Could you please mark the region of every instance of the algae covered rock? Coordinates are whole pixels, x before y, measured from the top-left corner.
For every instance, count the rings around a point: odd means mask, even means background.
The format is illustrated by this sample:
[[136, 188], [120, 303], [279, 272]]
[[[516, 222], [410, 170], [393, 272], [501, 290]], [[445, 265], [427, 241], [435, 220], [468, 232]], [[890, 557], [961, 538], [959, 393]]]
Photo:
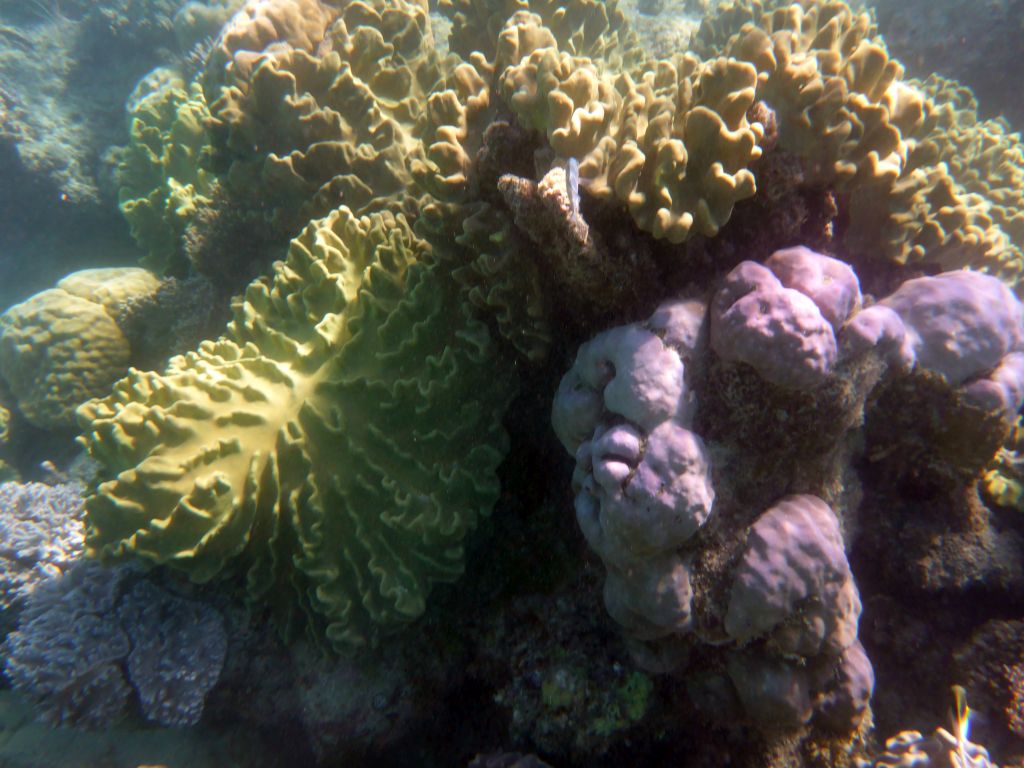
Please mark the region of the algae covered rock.
[[0, 318], [0, 370], [25, 417], [36, 426], [46, 429], [66, 428], [74, 424], [74, 408], [91, 398], [105, 394], [109, 388], [129, 368], [131, 349], [117, 322], [117, 304], [122, 301], [155, 293], [161, 280], [144, 269], [91, 269], [74, 273], [58, 283], [56, 288], [44, 291], [8, 309]]
[[171, 361], [164, 373], [132, 371], [106, 399], [93, 401], [78, 411], [86, 445], [110, 476], [87, 501], [87, 549], [104, 558], [130, 555], [184, 569], [196, 581], [206, 581], [235, 564], [244, 570], [250, 599], [270, 603], [285, 627], [291, 625], [296, 604], [339, 650], [371, 642], [379, 628], [419, 617], [432, 583], [455, 580], [463, 569], [463, 540], [480, 515], [488, 514], [499, 493], [495, 471], [507, 444], [500, 420], [514, 387], [513, 378], [504, 374], [486, 327], [473, 317], [455, 282], [429, 260], [429, 247], [412, 233], [403, 217], [385, 213], [359, 218], [343, 207], [306, 228], [269, 281], [255, 281], [237, 304], [225, 335]]

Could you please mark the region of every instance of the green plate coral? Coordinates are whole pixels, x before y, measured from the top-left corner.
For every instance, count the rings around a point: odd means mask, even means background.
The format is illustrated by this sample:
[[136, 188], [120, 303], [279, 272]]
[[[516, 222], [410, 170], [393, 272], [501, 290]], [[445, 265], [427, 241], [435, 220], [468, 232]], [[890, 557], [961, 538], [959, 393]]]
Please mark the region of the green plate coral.
[[488, 514], [500, 491], [495, 471], [507, 448], [501, 418], [515, 388], [514, 377], [505, 375], [486, 327], [472, 316], [470, 306], [402, 217], [385, 213], [359, 218], [343, 207], [306, 227], [269, 280], [255, 281], [233, 308], [234, 318], [221, 338], [171, 361], [165, 373], [133, 371], [105, 399], [92, 401], [78, 411], [87, 447], [113, 475], [88, 500], [87, 550], [106, 559], [130, 554], [183, 569], [196, 581], [209, 580], [237, 561], [245, 571], [250, 600], [271, 603], [279, 620], [291, 627], [296, 603], [339, 651], [372, 642], [378, 629], [420, 616], [432, 583], [455, 580], [463, 570], [463, 539], [481, 515]]

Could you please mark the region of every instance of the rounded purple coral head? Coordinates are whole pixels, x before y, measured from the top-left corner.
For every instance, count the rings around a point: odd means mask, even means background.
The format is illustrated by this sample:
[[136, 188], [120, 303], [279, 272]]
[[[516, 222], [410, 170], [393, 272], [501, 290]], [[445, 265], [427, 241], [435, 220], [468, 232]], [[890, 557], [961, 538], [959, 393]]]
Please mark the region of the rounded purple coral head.
[[762, 378], [786, 389], [807, 390], [820, 385], [831, 372], [837, 357], [836, 333], [849, 315], [859, 307], [861, 300], [858, 278], [845, 263], [802, 247], [776, 251], [763, 266], [751, 261], [744, 261], [729, 273], [711, 306], [711, 346], [723, 360], [745, 363], [754, 367]]
[[1024, 399], [1024, 308], [1007, 286], [995, 277], [967, 270], [959, 270], [905, 281], [894, 293], [860, 313], [843, 329], [844, 354], [860, 354], [875, 346], [908, 370], [916, 367], [940, 374], [954, 387], [960, 387], [968, 401], [985, 410], [1003, 409], [1007, 414], [1016, 413]]

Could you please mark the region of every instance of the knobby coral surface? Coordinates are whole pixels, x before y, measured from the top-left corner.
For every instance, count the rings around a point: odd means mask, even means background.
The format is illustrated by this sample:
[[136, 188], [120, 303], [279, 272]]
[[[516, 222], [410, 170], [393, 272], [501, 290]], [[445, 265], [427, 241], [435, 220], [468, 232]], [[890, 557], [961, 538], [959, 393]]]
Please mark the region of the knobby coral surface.
[[19, 408], [28, 420], [42, 428], [67, 428], [74, 424], [74, 408], [90, 398], [105, 394], [114, 381], [125, 373], [131, 360], [131, 346], [117, 322], [120, 305], [125, 301], [155, 294], [161, 281], [147, 270], [132, 268], [110, 268], [78, 271], [59, 281], [56, 288], [45, 290], [10, 308], [0, 318], [0, 371], [18, 402]]

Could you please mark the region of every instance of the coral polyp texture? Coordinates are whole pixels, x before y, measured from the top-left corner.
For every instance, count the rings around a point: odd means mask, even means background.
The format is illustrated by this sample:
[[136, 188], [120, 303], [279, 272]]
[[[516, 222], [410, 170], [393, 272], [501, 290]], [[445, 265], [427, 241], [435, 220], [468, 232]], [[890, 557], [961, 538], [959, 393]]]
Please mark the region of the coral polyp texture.
[[17, 629], [4, 642], [6, 674], [16, 689], [32, 699], [45, 719], [52, 724], [96, 728], [110, 727], [128, 713], [134, 690], [145, 718], [165, 726], [196, 725], [202, 714], [205, 697], [220, 676], [228, 648], [224, 618], [211, 606], [177, 597], [166, 590], [140, 578], [138, 572], [127, 566], [110, 572], [95, 562], [79, 560], [65, 571], [41, 583], [28, 598]]
[[454, 580], [461, 573], [463, 538], [499, 496], [495, 470], [507, 446], [500, 419], [515, 384], [512, 376], [494, 377], [500, 363], [485, 326], [475, 319], [457, 289], [428, 259], [430, 251], [401, 218], [386, 213], [360, 218], [343, 207], [306, 228], [269, 281], [255, 281], [234, 308], [234, 318], [224, 336], [170, 362], [164, 373], [133, 371], [104, 399], [90, 402], [79, 411], [86, 446], [110, 474], [88, 501], [88, 551], [105, 558], [130, 554], [183, 569], [202, 582], [240, 562], [252, 601], [271, 602], [284, 626], [291, 626], [296, 605], [337, 649], [372, 641], [376, 628], [419, 617], [432, 583]]
[[120, 305], [125, 301], [154, 295], [160, 286], [160, 279], [146, 270], [130, 267], [78, 271], [59, 281], [56, 288], [46, 290], [8, 309], [0, 318], [0, 371], [16, 399], [20, 410], [29, 421], [42, 428], [68, 428], [74, 425], [74, 409], [90, 398], [103, 395], [128, 369], [131, 359], [131, 346], [118, 324]]
[[405, 157], [416, 144], [416, 125], [429, 91], [441, 77], [440, 60], [432, 41], [425, 2], [381, 1], [365, 3], [267, 2], [249, 2], [223, 31], [207, 64], [204, 86], [210, 109], [210, 132], [216, 168], [223, 171], [234, 195], [257, 202], [278, 228], [288, 232], [342, 204], [358, 213], [411, 201]]

